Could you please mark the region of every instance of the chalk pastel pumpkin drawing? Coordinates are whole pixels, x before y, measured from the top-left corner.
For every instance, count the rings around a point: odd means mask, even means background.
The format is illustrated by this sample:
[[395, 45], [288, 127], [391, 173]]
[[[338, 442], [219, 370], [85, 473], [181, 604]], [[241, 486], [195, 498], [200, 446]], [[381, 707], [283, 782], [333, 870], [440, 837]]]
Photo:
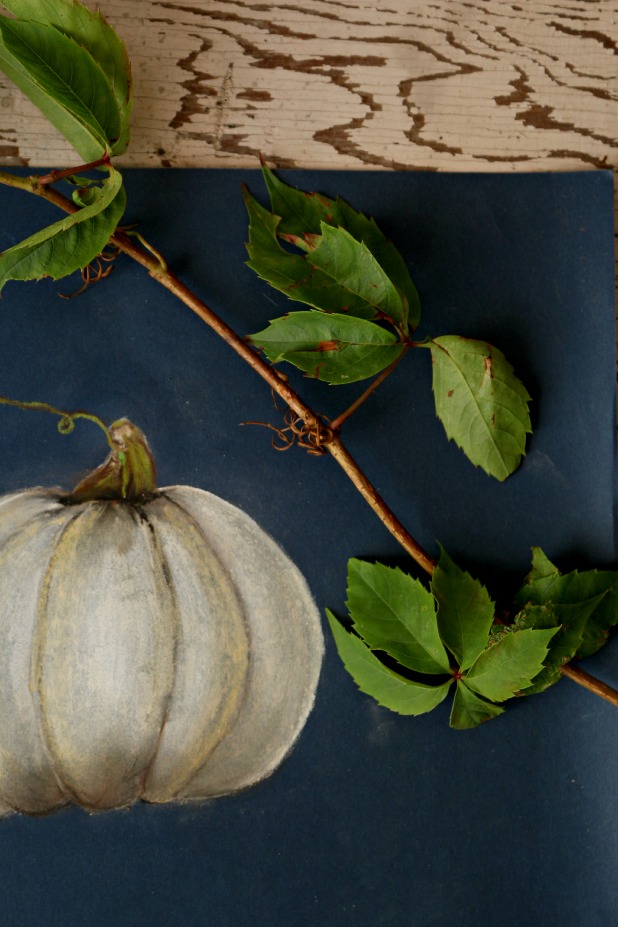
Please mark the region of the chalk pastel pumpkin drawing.
[[112, 450], [106, 463], [69, 494], [49, 489], [33, 489], [4, 496], [0, 501], [0, 797], [3, 812], [45, 813], [72, 802], [91, 810], [115, 809], [140, 799], [151, 802], [213, 798], [248, 786], [269, 775], [291, 749], [313, 704], [323, 652], [320, 618], [303, 577], [277, 544], [245, 513], [216, 496], [192, 487], [155, 488], [153, 462], [142, 432], [124, 419], [110, 428]]
[[[431, 578], [428, 586], [410, 572], [351, 558], [348, 568], [348, 620], [327, 613], [337, 650], [359, 690], [398, 714], [422, 715], [453, 694], [450, 726], [464, 730], [498, 717], [510, 698], [541, 692], [567, 675], [618, 705], [618, 694], [571, 665], [571, 659], [596, 653], [618, 620], [618, 571], [561, 572], [538, 547], [513, 608], [497, 614], [489, 591], [454, 562], [445, 550], [425, 551], [388, 506], [342, 442], [342, 426], [407, 356], [422, 355], [431, 363], [436, 416], [472, 464], [502, 483], [522, 464], [531, 427], [528, 391], [499, 347], [449, 333], [415, 340], [421, 316], [421, 301], [404, 260], [376, 223], [340, 199], [293, 189], [264, 166], [270, 210], [244, 190], [249, 222], [248, 265], [263, 281], [309, 308], [287, 312], [253, 335], [239, 336], [171, 271], [161, 253], [132, 228], [120, 226], [126, 203], [123, 177], [110, 160], [127, 149], [131, 98], [130, 70], [124, 46], [102, 17], [74, 0], [2, 0], [12, 17], [0, 16], [0, 65], [73, 145], [87, 163], [33, 177], [0, 171], [0, 183], [46, 200], [68, 215], [0, 253], [0, 283], [63, 277], [81, 269], [84, 288], [108, 276], [105, 264], [123, 253], [201, 318], [287, 405], [283, 427], [271, 426], [283, 449], [295, 444], [315, 455], [330, 454], [418, 568]], [[282, 551], [245, 514], [202, 490], [183, 487], [157, 490], [148, 445], [136, 426], [120, 421], [108, 431], [111, 457], [71, 492], [35, 489], [0, 499], [0, 800], [5, 808], [41, 813], [74, 801], [89, 809], [114, 808], [141, 799], [153, 802], [209, 798], [243, 788], [270, 774], [293, 744], [313, 704], [323, 651], [319, 617], [304, 580]], [[313, 410], [277, 366], [282, 361], [333, 387], [372, 380], [362, 394], [332, 419]]]

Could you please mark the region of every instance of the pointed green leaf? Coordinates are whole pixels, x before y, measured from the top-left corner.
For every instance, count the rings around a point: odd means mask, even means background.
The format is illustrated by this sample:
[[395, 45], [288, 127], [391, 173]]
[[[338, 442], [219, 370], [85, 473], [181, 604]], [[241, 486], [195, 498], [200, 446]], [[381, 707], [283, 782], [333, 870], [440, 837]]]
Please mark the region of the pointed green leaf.
[[327, 609], [327, 615], [339, 654], [346, 668], [361, 691], [371, 696], [381, 705], [403, 715], [419, 715], [430, 711], [443, 701], [449, 690], [452, 680], [440, 685], [426, 685], [406, 679], [383, 665], [361, 639], [345, 630], [337, 619]]
[[559, 681], [562, 677], [560, 667], [573, 658], [581, 645], [584, 628], [587, 620], [594, 608], [596, 600], [578, 606], [566, 606], [555, 608], [549, 603], [545, 605], [537, 605], [527, 604], [515, 618], [513, 629], [534, 629], [557, 628], [556, 634], [550, 641], [548, 653], [542, 670], [533, 680], [530, 686], [526, 687], [523, 694], [527, 695], [539, 693]]
[[473, 728], [502, 714], [505, 710], [499, 706], [480, 697], [470, 690], [463, 680], [458, 680], [457, 686], [453, 702], [450, 720], [450, 724], [452, 728], [463, 730]]
[[381, 231], [373, 218], [369, 218], [353, 209], [344, 201], [338, 198], [337, 203], [341, 218], [341, 225], [358, 241], [362, 241], [367, 247], [403, 297], [407, 312], [408, 328], [413, 331], [420, 324], [421, 312], [419, 295], [409, 273], [406, 263], [393, 243]]
[[438, 633], [434, 599], [430, 592], [419, 582], [398, 569], [353, 559], [348, 563], [348, 609], [355, 629], [371, 649], [385, 651], [403, 666], [422, 674], [444, 674], [450, 671], [449, 659]]
[[6, 0], [2, 5], [20, 19], [53, 26], [86, 50], [100, 67], [108, 80], [121, 116], [121, 131], [119, 139], [112, 147], [112, 154], [121, 154], [127, 149], [132, 101], [131, 68], [125, 45], [99, 11], [92, 11], [76, 0]]
[[[0, 63], [7, 73], [65, 136], [84, 158], [92, 160], [102, 156], [105, 151], [111, 151], [124, 130], [118, 105], [106, 76], [86, 49], [51, 25], [0, 17], [0, 40], [2, 53]], [[75, 122], [79, 127], [78, 133], [74, 131]]]
[[525, 582], [532, 583], [538, 580], [560, 575], [558, 570], [545, 554], [540, 547], [532, 547], [532, 563], [530, 572]]
[[393, 334], [370, 322], [337, 314], [328, 314], [312, 311], [299, 311], [272, 321], [266, 329], [251, 336], [251, 342], [260, 347], [272, 362], [288, 361], [304, 371], [311, 376], [331, 384], [344, 384], [370, 377], [378, 373], [398, 358], [404, 349]]
[[357, 241], [349, 232], [342, 228], [334, 228], [322, 222], [321, 229], [321, 239], [318, 245], [311, 253], [308, 260], [336, 282], [354, 297], [359, 298], [375, 308], [377, 312], [391, 320], [407, 333], [407, 306], [402, 301], [400, 293], [365, 244]]
[[517, 467], [525, 450], [526, 434], [531, 431], [528, 409], [529, 394], [514, 374], [511, 366], [500, 351], [488, 344], [455, 336], [446, 336], [435, 339], [430, 345], [433, 365], [433, 388], [437, 414], [443, 424], [448, 437], [456, 442], [475, 466], [479, 466], [490, 475], [501, 481], [507, 478]]
[[442, 548], [439, 561], [432, 575], [431, 590], [438, 604], [438, 626], [441, 639], [457, 660], [462, 671], [468, 669], [486, 647], [494, 616], [494, 605], [486, 589], [481, 583], [459, 568]]
[[281, 218], [279, 233], [295, 236], [300, 247], [305, 236], [320, 235], [322, 221], [333, 227], [343, 227], [359, 242], [363, 242], [402, 295], [410, 329], [417, 329], [420, 319], [420, 303], [417, 291], [411, 279], [405, 262], [396, 248], [382, 233], [374, 220], [355, 210], [339, 197], [334, 200], [320, 194], [301, 191], [286, 184], [263, 164], [263, 173], [270, 197], [272, 211]]
[[[580, 658], [591, 655], [604, 645], [610, 628], [618, 622], [618, 571], [576, 571], [563, 575], [555, 567], [550, 571], [551, 564], [537, 548], [532, 572], [516, 597], [516, 606], [522, 607], [529, 603], [540, 605], [551, 604], [561, 625], [583, 631], [581, 641], [575, 655]], [[544, 563], [542, 568], [535, 567], [534, 563]]]
[[320, 234], [322, 221], [334, 226], [343, 224], [338, 204], [333, 200], [320, 194], [302, 191], [285, 183], [263, 163], [262, 172], [270, 197], [272, 212], [281, 218], [281, 232], [302, 238], [306, 234]]
[[373, 319], [377, 314], [376, 309], [360, 297], [356, 297], [305, 259], [303, 255], [285, 251], [276, 240], [281, 219], [262, 207], [245, 189], [243, 194], [250, 221], [247, 249], [250, 259], [247, 264], [261, 278], [292, 300], [301, 302], [325, 312], [344, 313], [354, 318]]
[[556, 632], [555, 628], [541, 630], [518, 630], [506, 635], [480, 655], [470, 669], [465, 677], [467, 685], [477, 694], [496, 702], [504, 701], [527, 687], [543, 668], [543, 663], [547, 655], [550, 641]]
[[121, 217], [125, 206], [125, 197], [121, 174], [110, 168], [110, 178], [99, 190], [98, 196], [84, 208], [60, 220], [0, 254], [0, 291], [8, 280], [22, 280], [39, 279], [46, 276], [58, 279], [84, 267], [102, 251]]

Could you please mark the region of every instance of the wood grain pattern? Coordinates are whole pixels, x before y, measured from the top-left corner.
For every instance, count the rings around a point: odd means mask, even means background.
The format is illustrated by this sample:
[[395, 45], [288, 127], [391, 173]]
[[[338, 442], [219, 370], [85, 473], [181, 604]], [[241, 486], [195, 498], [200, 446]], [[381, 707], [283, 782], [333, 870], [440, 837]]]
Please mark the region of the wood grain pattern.
[[[232, 0], [101, 0], [99, 7], [126, 40], [134, 67], [136, 102], [131, 150], [120, 163], [143, 166], [254, 167], [258, 151], [279, 166], [453, 170], [536, 170], [616, 166], [618, 155], [618, 4], [601, 0], [554, 0], [513, 3], [500, 0], [420, 3], [416, 0], [327, 0], [257, 2]], [[0, 83], [0, 158], [4, 164], [42, 165], [70, 162], [73, 154], [24, 98], [4, 78]]]
[[[136, 95], [131, 147], [119, 165], [159, 167], [256, 167], [259, 152], [278, 167], [475, 171], [523, 171], [610, 168], [618, 167], [618, 2], [612, 0], [434, 0], [428, 3], [411, 0], [229, 0], [100, 0], [98, 6], [126, 41], [133, 64]], [[0, 164], [42, 166], [74, 163], [75, 155], [18, 90], [0, 76]]]

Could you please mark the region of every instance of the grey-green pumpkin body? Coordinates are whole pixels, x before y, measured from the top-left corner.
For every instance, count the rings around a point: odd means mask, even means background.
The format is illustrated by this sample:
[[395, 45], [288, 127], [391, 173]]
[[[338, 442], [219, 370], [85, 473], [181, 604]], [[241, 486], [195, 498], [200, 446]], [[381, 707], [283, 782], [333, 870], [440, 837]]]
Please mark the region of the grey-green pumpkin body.
[[140, 504], [116, 500], [64, 504], [58, 492], [34, 489], [0, 498], [0, 811], [46, 812], [73, 802], [93, 811], [124, 806], [139, 799], [154, 802], [211, 798], [247, 787], [270, 774], [292, 747], [313, 705], [324, 647], [319, 616], [302, 575], [283, 552], [248, 515], [212, 494], [191, 487], [171, 487]]

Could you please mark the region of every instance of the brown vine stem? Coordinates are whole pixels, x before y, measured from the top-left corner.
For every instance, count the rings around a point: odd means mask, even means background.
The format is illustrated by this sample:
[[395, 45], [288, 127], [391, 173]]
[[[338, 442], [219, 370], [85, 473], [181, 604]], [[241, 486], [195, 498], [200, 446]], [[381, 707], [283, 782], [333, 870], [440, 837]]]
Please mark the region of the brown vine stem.
[[[194, 312], [240, 356], [280, 397], [309, 428], [319, 430], [327, 426], [289, 385], [285, 379], [169, 270], [156, 251], [147, 246], [147, 250], [135, 244], [126, 233], [118, 230], [110, 239], [110, 243], [145, 268], [150, 275]], [[392, 535], [423, 570], [431, 575], [437, 564], [410, 534], [384, 501], [344, 446], [339, 435], [335, 432], [329, 441], [324, 445]], [[36, 177], [23, 178], [0, 170], [0, 183], [26, 191], [42, 197], [66, 212], [73, 213], [80, 209], [72, 201], [47, 185], [41, 185]], [[618, 707], [618, 692], [580, 669], [568, 664], [561, 669], [563, 675]]]
[[404, 357], [409, 345], [404, 345], [401, 354], [386, 368], [376, 377], [362, 395], [343, 412], [330, 422], [330, 428], [336, 431], [341, 427], [343, 423], [355, 413], [369, 397], [386, 379], [396, 368]]
[[[289, 385], [285, 379], [167, 268], [160, 255], [148, 246], [148, 251], [133, 242], [127, 233], [118, 231], [109, 239], [111, 244], [143, 266], [149, 274], [194, 312], [261, 376], [299, 418], [312, 430], [318, 430], [328, 427]], [[336, 432], [324, 446], [344, 470], [352, 482], [386, 527], [422, 569], [431, 574], [436, 562], [428, 555], [397, 518], [381, 497], [344, 446], [339, 436]], [[24, 178], [5, 172], [0, 172], [0, 182], [38, 195], [51, 202], [66, 212], [73, 213], [80, 209], [72, 201], [47, 185], [41, 185], [36, 177]]]
[[[121, 234], [113, 237], [113, 243], [126, 253], [133, 257], [149, 270], [150, 274], [201, 318], [238, 354], [251, 366], [310, 429], [322, 429], [325, 424], [310, 407], [306, 405], [285, 379], [258, 354], [191, 291], [170, 271], [161, 267], [159, 261], [141, 252], [134, 255], [134, 245]], [[327, 443], [323, 445], [342, 468], [360, 493], [387, 528], [422, 569], [431, 574], [436, 563], [423, 549], [407, 530], [384, 501], [347, 450], [338, 434], [334, 433]]]
[[577, 683], [603, 699], [618, 707], [618, 692], [614, 689], [583, 670], [569, 663], [561, 667], [562, 675]]

